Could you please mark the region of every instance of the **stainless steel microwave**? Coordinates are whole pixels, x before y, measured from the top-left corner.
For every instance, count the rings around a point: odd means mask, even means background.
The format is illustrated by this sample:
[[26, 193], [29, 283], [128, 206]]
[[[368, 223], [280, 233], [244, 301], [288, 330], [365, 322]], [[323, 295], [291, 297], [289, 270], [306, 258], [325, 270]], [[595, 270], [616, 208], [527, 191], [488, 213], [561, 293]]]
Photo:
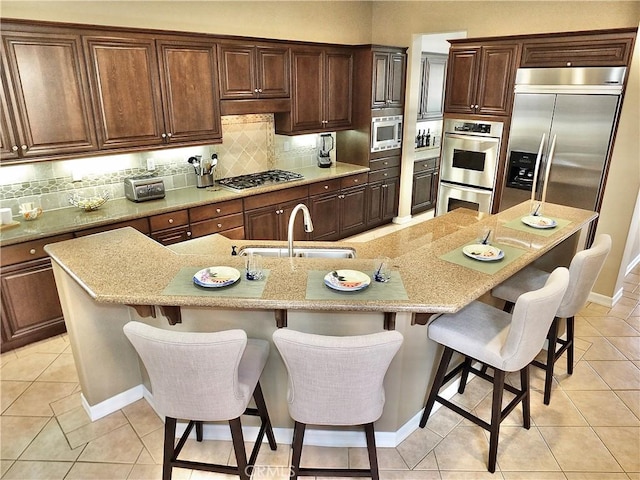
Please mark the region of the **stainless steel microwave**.
[[403, 115], [376, 117], [372, 118], [371, 139], [371, 152], [376, 152], [391, 149], [401, 148], [402, 139], [402, 133]]

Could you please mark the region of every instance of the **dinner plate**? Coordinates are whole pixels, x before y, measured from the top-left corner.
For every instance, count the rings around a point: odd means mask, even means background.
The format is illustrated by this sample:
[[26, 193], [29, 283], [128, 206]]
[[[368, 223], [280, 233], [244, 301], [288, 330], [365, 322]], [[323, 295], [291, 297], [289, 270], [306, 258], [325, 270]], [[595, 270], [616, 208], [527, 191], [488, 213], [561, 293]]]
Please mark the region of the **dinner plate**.
[[553, 228], [557, 225], [557, 222], [551, 218], [539, 216], [535, 216], [529, 215], [531, 216], [526, 216], [522, 218], [522, 222], [530, 227], [542, 229]]
[[216, 266], [203, 269], [195, 273], [193, 277], [193, 282], [199, 286], [209, 288], [217, 288], [232, 285], [240, 279], [240, 272], [235, 268], [223, 266]]
[[327, 286], [338, 291], [358, 291], [368, 287], [371, 281], [370, 277], [366, 274], [362, 272], [354, 270], [336, 270], [325, 274], [324, 281]]
[[465, 255], [471, 258], [482, 261], [496, 261], [502, 259], [504, 256], [504, 252], [495, 246], [483, 244], [474, 244], [465, 246], [462, 250]]

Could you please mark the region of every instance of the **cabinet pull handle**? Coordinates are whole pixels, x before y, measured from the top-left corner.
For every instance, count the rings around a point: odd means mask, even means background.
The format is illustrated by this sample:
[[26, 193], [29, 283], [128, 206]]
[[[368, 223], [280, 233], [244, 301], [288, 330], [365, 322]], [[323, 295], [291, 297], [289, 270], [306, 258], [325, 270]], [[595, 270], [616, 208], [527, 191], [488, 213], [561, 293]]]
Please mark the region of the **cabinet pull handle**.
[[168, 221], [169, 225], [170, 224], [174, 223], [174, 221], [171, 217]]
[[167, 137], [171, 138], [172, 137], [172, 133], [170, 131], [168, 134], [167, 132]]
[[220, 223], [218, 223], [217, 226], [218, 228], [222, 228], [222, 224]]
[[387, 166], [388, 164], [388, 162], [386, 161], [382, 163], [384, 164], [383, 165]]
[[354, 179], [354, 183], [358, 183], [359, 181], [359, 179]]
[[258, 88], [255, 88], [254, 91], [254, 93], [258, 93], [259, 92]]
[[326, 190], [330, 187], [327, 185], [325, 185], [324, 188]]
[[166, 134], [164, 133], [162, 133], [161, 136], [163, 139], [166, 138]]
[[386, 177], [388, 176], [388, 173], [384, 173], [383, 176]]
[[25, 151], [26, 151], [28, 147], [26, 146], [28, 145], [23, 144], [21, 147], [22, 150]]
[[259, 93], [262, 93], [263, 91], [260, 87], [258, 90]]
[[221, 209], [220, 208], [216, 208], [216, 213], [220, 213], [221, 211]]
[[186, 234], [188, 237], [192, 236], [192, 232], [191, 231], [187, 231]]
[[32, 249], [34, 248], [30, 249], [29, 253], [32, 255], [35, 255], [36, 253], [36, 249]]
[[16, 145], [12, 146], [12, 151], [18, 151], [19, 147]]

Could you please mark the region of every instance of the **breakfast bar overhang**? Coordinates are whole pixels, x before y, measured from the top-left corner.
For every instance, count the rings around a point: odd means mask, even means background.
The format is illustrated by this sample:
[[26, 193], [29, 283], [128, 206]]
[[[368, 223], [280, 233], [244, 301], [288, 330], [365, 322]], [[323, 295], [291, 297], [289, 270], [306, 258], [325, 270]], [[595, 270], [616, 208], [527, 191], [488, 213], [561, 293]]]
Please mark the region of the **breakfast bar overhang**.
[[[232, 287], [219, 294], [187, 285], [186, 290], [172, 289], [180, 275], [208, 267], [222, 265], [244, 270], [244, 257], [231, 255], [232, 246], [284, 246], [285, 242], [229, 240], [217, 234], [166, 247], [129, 227], [48, 245], [45, 249], [50, 256], [82, 391], [83, 403], [93, 421], [144, 397], [153, 405], [153, 392], [136, 353], [122, 332], [123, 325], [133, 319], [170, 330], [193, 331], [215, 331], [242, 327], [250, 337], [268, 340], [278, 326], [327, 335], [356, 335], [394, 328], [404, 334], [404, 343], [385, 377], [386, 401], [384, 413], [375, 426], [379, 446], [395, 446], [416, 427], [433, 374], [433, 365], [439, 349], [427, 339], [425, 322], [433, 314], [455, 312], [489, 292], [496, 285], [566, 241], [580, 237], [598, 215], [594, 212], [552, 204], [544, 205], [544, 215], [557, 220], [556, 228], [539, 230], [522, 225], [521, 219], [529, 213], [529, 201], [493, 216], [461, 209], [365, 242], [295, 242], [310, 248], [342, 247], [355, 249], [356, 258], [263, 258], [266, 275], [256, 294]], [[385, 290], [386, 284], [373, 285], [368, 296], [359, 297], [357, 292], [330, 292], [324, 285], [314, 286], [319, 274], [346, 268], [371, 273], [381, 256], [389, 257], [395, 293]], [[263, 373], [262, 386], [278, 441], [290, 441], [292, 423], [286, 408], [287, 373], [274, 347]], [[475, 242], [486, 227], [492, 231], [493, 243], [506, 253], [501, 261], [476, 266], [459, 252], [462, 247]], [[338, 432], [319, 430], [309, 437], [310, 442], [335, 445]], [[364, 436], [349, 431], [341, 445], [364, 445]]]

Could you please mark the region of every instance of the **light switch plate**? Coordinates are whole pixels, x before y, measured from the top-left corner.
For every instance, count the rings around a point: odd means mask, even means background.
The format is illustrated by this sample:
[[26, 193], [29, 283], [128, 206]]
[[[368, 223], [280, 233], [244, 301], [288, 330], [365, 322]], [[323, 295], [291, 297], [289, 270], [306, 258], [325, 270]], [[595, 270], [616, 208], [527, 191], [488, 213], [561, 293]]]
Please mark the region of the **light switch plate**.
[[155, 160], [156, 159], [151, 158], [147, 158], [146, 162], [147, 164], [147, 170], [149, 171], [153, 171], [156, 169]]

